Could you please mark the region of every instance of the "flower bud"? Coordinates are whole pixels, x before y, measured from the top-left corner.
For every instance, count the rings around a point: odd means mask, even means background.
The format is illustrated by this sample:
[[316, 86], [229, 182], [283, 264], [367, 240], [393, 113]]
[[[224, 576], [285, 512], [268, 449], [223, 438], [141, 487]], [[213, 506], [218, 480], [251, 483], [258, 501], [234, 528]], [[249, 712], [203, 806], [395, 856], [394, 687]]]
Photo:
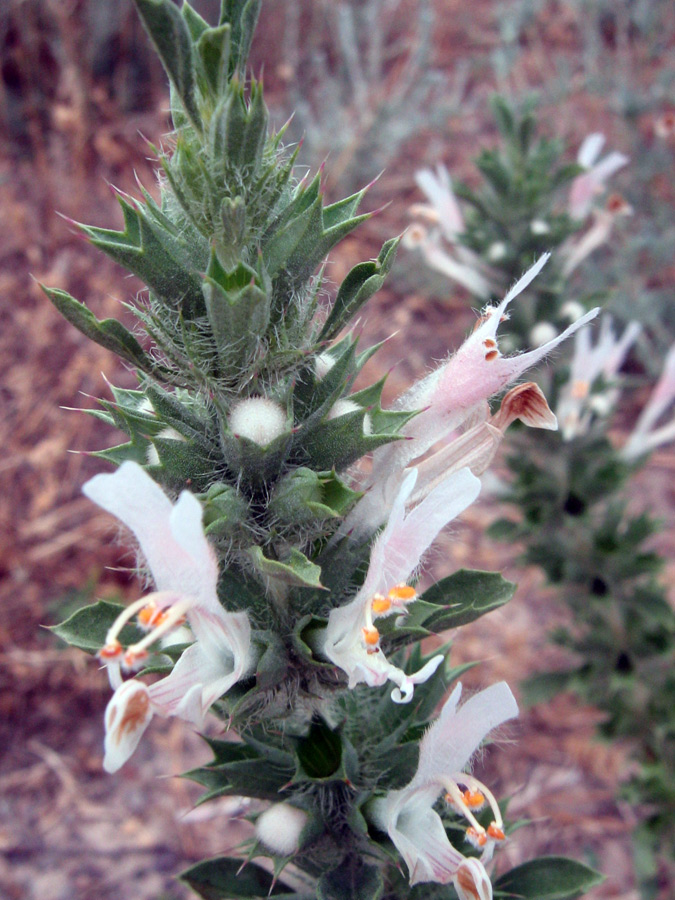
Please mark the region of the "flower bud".
[[477, 858], [467, 858], [461, 863], [453, 880], [453, 884], [460, 900], [492, 900], [493, 895], [490, 881], [483, 865]]
[[575, 322], [587, 311], [580, 302], [571, 300], [564, 303], [560, 309], [560, 317], [570, 322]]
[[300, 849], [300, 838], [308, 820], [308, 815], [305, 811], [282, 801], [273, 805], [260, 815], [256, 823], [256, 837], [272, 852], [281, 856], [289, 856], [294, 854]]
[[536, 324], [529, 333], [529, 341], [533, 347], [541, 347], [558, 336], [558, 332], [551, 322], [544, 321]]
[[501, 241], [496, 241], [489, 246], [487, 250], [487, 257], [490, 262], [495, 263], [502, 261], [507, 256], [507, 246], [505, 242]]
[[233, 406], [228, 417], [228, 424], [231, 431], [239, 437], [245, 438], [261, 446], [266, 446], [286, 431], [286, 413], [280, 404], [268, 398], [262, 397], [252, 397], [241, 401]]

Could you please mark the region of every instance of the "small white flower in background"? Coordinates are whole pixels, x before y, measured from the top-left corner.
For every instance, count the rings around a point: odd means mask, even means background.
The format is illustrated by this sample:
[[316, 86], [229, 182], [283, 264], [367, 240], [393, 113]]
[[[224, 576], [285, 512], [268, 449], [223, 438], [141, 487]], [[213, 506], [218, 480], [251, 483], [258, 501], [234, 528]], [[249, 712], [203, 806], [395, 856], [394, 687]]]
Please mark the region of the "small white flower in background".
[[[439, 164], [434, 172], [428, 168], [415, 173], [415, 180], [429, 202], [428, 204], [413, 204], [409, 213], [427, 224], [417, 222], [409, 227], [402, 242], [410, 249], [419, 248], [428, 265], [450, 278], [477, 296], [487, 298], [491, 295], [493, 288], [490, 272], [477, 255], [459, 243], [459, 238], [466, 228], [461, 209], [452, 189], [451, 178], [446, 168]], [[449, 249], [444, 248], [443, 241], [449, 243]]]
[[[453, 883], [462, 900], [492, 900], [492, 887], [481, 861], [474, 859], [469, 860], [449, 842], [443, 822], [434, 807], [441, 793], [452, 808], [468, 821], [467, 839], [483, 851], [481, 859], [489, 860], [496, 844], [505, 838], [500, 810], [491, 792], [476, 779], [462, 771], [490, 731], [518, 714], [517, 704], [508, 686], [503, 682], [481, 691], [458, 708], [462, 686], [458, 684], [446, 702], [439, 716], [421, 740], [417, 773], [406, 787], [391, 792], [374, 804], [373, 815], [378, 825], [386, 830], [408, 866], [411, 886], [421, 882]], [[490, 805], [494, 818], [487, 830], [478, 822], [474, 814], [486, 805]]]
[[369, 566], [363, 585], [352, 602], [331, 611], [321, 652], [348, 675], [350, 689], [361, 682], [377, 687], [389, 680], [397, 685], [391, 696], [396, 703], [408, 703], [412, 698], [415, 684], [426, 681], [444, 660], [442, 654], [433, 658], [417, 673], [410, 676], [388, 661], [379, 645], [380, 635], [373, 618], [391, 614], [393, 609], [405, 614], [405, 607], [416, 599], [416, 590], [406, 584], [417, 568], [423, 555], [441, 530], [475, 500], [480, 490], [480, 481], [466, 468], [447, 478], [410, 512], [406, 513], [406, 504], [415, 486], [417, 471], [413, 469], [405, 478], [394, 502], [385, 528], [372, 545]]
[[486, 401], [538, 362], [569, 336], [597, 315], [597, 308], [585, 314], [554, 339], [531, 351], [507, 357], [501, 355], [497, 341], [497, 330], [505, 315], [508, 304], [529, 285], [549, 258], [548, 254], [541, 257], [507, 294], [499, 306], [486, 308], [472, 333], [449, 360], [413, 386], [396, 401], [395, 409], [422, 410], [400, 432], [407, 440], [396, 441], [374, 451], [372, 471], [366, 486], [367, 492], [347, 518], [345, 527], [359, 533], [377, 528], [384, 521], [409, 466], [413, 465], [437, 443], [461, 428], [467, 429], [486, 418]]
[[307, 812], [286, 802], [280, 802], [272, 805], [259, 816], [256, 822], [255, 831], [257, 839], [275, 854], [282, 856], [290, 856], [296, 853], [300, 849], [302, 833], [309, 819]]
[[[619, 388], [610, 382], [616, 377], [629, 351], [641, 332], [641, 326], [636, 322], [630, 322], [620, 337], [615, 334], [612, 317], [606, 314], [603, 318], [595, 347], [589, 330], [582, 330], [576, 334], [574, 354], [571, 363], [569, 378], [561, 392], [557, 413], [561, 426], [561, 432], [564, 440], [570, 440], [587, 432], [594, 414], [608, 414], [618, 400]], [[601, 375], [606, 383], [602, 395], [592, 395], [592, 385]]]
[[529, 334], [529, 341], [533, 347], [540, 347], [554, 340], [558, 333], [558, 331], [552, 323], [547, 321], [543, 321], [536, 324], [531, 330]]
[[614, 193], [609, 198], [604, 208], [594, 208], [592, 212], [592, 226], [580, 237], [576, 238], [570, 237], [564, 242], [559, 251], [562, 261], [562, 273], [568, 277], [580, 264], [583, 260], [608, 241], [618, 217], [629, 216], [633, 214], [633, 209], [621, 195]]
[[280, 404], [268, 398], [256, 396], [241, 400], [232, 407], [228, 419], [229, 428], [236, 436], [245, 438], [263, 447], [268, 445], [287, 430], [287, 419], [286, 412]]
[[586, 171], [576, 177], [572, 182], [570, 189], [568, 205], [569, 215], [576, 220], [584, 219], [591, 210], [595, 198], [604, 191], [606, 183], [613, 174], [622, 168], [629, 162], [629, 158], [618, 152], [611, 152], [601, 160], [597, 160], [605, 143], [605, 136], [600, 133], [593, 133], [585, 138], [580, 147], [577, 157], [577, 161]]
[[463, 233], [465, 229], [464, 219], [458, 202], [453, 191], [451, 178], [446, 166], [438, 163], [435, 174], [431, 169], [418, 170], [415, 174], [415, 179], [418, 185], [429, 201], [430, 207], [420, 205], [412, 208], [418, 213], [426, 211], [428, 220], [437, 223], [443, 235], [450, 243], [454, 243], [459, 235]]
[[641, 414], [631, 435], [622, 450], [622, 454], [625, 459], [632, 461], [666, 443], [675, 441], [675, 416], [668, 422], [657, 427], [657, 423], [675, 402], [675, 344], [669, 351], [665, 360], [662, 374]]
[[[227, 613], [217, 597], [218, 565], [216, 556], [203, 531], [201, 505], [193, 495], [185, 490], [174, 505], [148, 474], [137, 463], [125, 462], [115, 473], [97, 475], [83, 486], [83, 491], [89, 498], [122, 521], [134, 533], [158, 590], [127, 607], [112, 626], [99, 656], [106, 666], [115, 692], [107, 708], [104, 768], [110, 773], [119, 769], [133, 753], [153, 714], [179, 717], [200, 727], [210, 706], [230, 689], [249, 669], [251, 662], [250, 624], [246, 613]], [[148, 657], [148, 648], [187, 620], [194, 642], [182, 655], [169, 675], [148, 686], [137, 680], [122, 681], [122, 671], [133, 671]], [[118, 639], [122, 628], [135, 615], [148, 633], [141, 641], [124, 649]]]

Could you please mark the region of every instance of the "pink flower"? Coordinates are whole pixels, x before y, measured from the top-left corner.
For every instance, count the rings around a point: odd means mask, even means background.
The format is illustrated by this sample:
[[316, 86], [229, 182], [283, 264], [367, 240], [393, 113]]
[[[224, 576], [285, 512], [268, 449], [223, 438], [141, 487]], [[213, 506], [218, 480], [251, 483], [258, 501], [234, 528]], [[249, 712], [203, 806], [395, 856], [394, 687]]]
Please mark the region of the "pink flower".
[[610, 383], [601, 394], [592, 395], [591, 390], [594, 382], [601, 376], [606, 383], [615, 378], [631, 347], [640, 334], [641, 326], [636, 322], [629, 323], [620, 338], [614, 334], [612, 316], [604, 315], [595, 346], [592, 345], [590, 330], [582, 330], [575, 336], [575, 349], [571, 364], [569, 380], [562, 389], [557, 411], [561, 423], [563, 439], [568, 440], [587, 432], [594, 412], [601, 410], [608, 414], [614, 406], [618, 397], [618, 389]]
[[[464, 816], [470, 824], [466, 834], [470, 841], [483, 849], [482, 860], [491, 857], [496, 842], [504, 840], [503, 825], [499, 808], [490, 791], [472, 776], [462, 772], [481, 743], [491, 730], [519, 714], [517, 704], [508, 686], [503, 682], [479, 692], [458, 708], [462, 685], [457, 686], [446, 702], [439, 717], [422, 738], [417, 772], [406, 787], [391, 792], [374, 804], [373, 817], [378, 825], [386, 830], [408, 866], [411, 885], [423, 882], [453, 883], [462, 900], [492, 900], [492, 889], [482, 863], [475, 859], [469, 860], [449, 842], [441, 816], [433, 809], [441, 793], [456, 812]], [[489, 804], [495, 818], [487, 829], [478, 823], [473, 813], [482, 805]]]
[[408, 675], [388, 661], [379, 645], [379, 633], [372, 620], [379, 615], [386, 615], [396, 608], [403, 609], [416, 599], [415, 590], [406, 584], [420, 563], [421, 558], [443, 527], [473, 502], [480, 490], [480, 481], [465, 468], [448, 478], [411, 511], [406, 513], [406, 503], [415, 486], [417, 471], [413, 470], [407, 474], [393, 503], [386, 527], [372, 545], [370, 561], [364, 584], [351, 602], [331, 611], [321, 652], [348, 674], [350, 689], [361, 682], [376, 687], [390, 680], [397, 685], [391, 695], [394, 702], [407, 703], [412, 699], [415, 684], [426, 681], [443, 661], [443, 655], [436, 656], [414, 675]]
[[575, 178], [571, 185], [568, 204], [569, 215], [574, 219], [579, 220], [584, 219], [590, 211], [595, 197], [605, 189], [605, 184], [611, 176], [629, 162], [629, 158], [619, 152], [612, 152], [601, 160], [597, 161], [605, 141], [604, 135], [600, 133], [593, 133], [585, 138], [578, 152], [577, 161], [586, 171]]
[[622, 452], [625, 459], [632, 461], [664, 444], [675, 440], [675, 418], [657, 427], [658, 422], [675, 402], [675, 344], [669, 351], [665, 360], [662, 374], [641, 414], [631, 435]]
[[[487, 399], [517, 379], [569, 336], [597, 315], [597, 308], [584, 315], [555, 338], [528, 352], [506, 357], [501, 355], [497, 340], [497, 330], [511, 301], [521, 293], [537, 275], [548, 258], [546, 254], [525, 274], [507, 294], [499, 306], [486, 308], [474, 331], [447, 361], [401, 396], [394, 405], [397, 410], [422, 410], [402, 430], [401, 434], [406, 438], [377, 449], [374, 453], [372, 471], [367, 485], [368, 491], [349, 516], [346, 525], [358, 533], [376, 529], [384, 520], [409, 465], [418, 465], [420, 470], [419, 492], [426, 481], [425, 463], [418, 462], [436, 443], [446, 439], [459, 429], [468, 430], [487, 419]], [[436, 466], [433, 478], [438, 479], [441, 473]], [[550, 419], [547, 427], [555, 427], [555, 421]]]
[[[203, 531], [201, 506], [195, 497], [185, 490], [174, 505], [147, 473], [135, 462], [125, 462], [115, 473], [97, 475], [83, 486], [84, 493], [100, 506], [117, 517], [135, 534], [158, 591], [129, 606], [111, 627], [99, 656], [107, 666], [112, 686], [116, 689], [106, 711], [105, 769], [111, 773], [119, 769], [134, 751], [153, 715], [177, 716], [200, 727], [210, 706], [221, 697], [245, 674], [251, 663], [250, 624], [246, 613], [229, 613], [224, 610], [217, 596], [218, 561]], [[196, 640], [182, 655], [169, 675], [148, 686], [135, 679], [122, 682], [122, 669], [133, 669], [148, 656], [147, 648], [186, 619]], [[119, 643], [118, 636], [124, 624], [137, 612], [140, 622], [150, 626], [150, 631], [140, 642], [125, 649]]]

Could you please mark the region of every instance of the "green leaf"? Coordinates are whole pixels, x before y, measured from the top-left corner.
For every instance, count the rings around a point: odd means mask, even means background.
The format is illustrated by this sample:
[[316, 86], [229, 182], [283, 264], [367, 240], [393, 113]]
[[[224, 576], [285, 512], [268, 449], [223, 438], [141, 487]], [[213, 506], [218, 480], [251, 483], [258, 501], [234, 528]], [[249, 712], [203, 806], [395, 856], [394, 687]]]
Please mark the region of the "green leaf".
[[348, 855], [339, 866], [321, 877], [317, 886], [316, 900], [379, 900], [383, 892], [383, 884], [381, 872], [379, 867], [368, 865], [359, 857], [355, 855]]
[[285, 561], [272, 560], [265, 557], [262, 548], [258, 545], [249, 548], [247, 552], [254, 564], [257, 571], [266, 576], [275, 578], [288, 585], [300, 587], [322, 588], [321, 579], [321, 567], [311, 562], [306, 556], [296, 549], [292, 548], [288, 557]]
[[505, 604], [513, 595], [516, 585], [504, 579], [500, 574], [476, 570], [468, 570], [462, 569], [436, 583], [421, 596], [421, 601], [437, 605], [441, 608], [419, 623], [428, 629], [437, 632], [464, 625]]
[[258, 898], [262, 900], [270, 895], [285, 900], [313, 900], [313, 894], [298, 894], [290, 891], [281, 884], [275, 882], [274, 876], [253, 863], [244, 864], [244, 860], [230, 857], [219, 857], [203, 861], [181, 873], [180, 879], [191, 887], [203, 900], [238, 900], [238, 898]]
[[604, 880], [604, 876], [593, 869], [577, 861], [563, 857], [549, 856], [536, 859], [520, 865], [501, 876], [493, 885], [495, 896], [522, 898], [526, 900], [562, 900], [584, 893]]
[[73, 325], [90, 339], [119, 356], [139, 369], [147, 373], [156, 372], [156, 366], [131, 333], [116, 319], [108, 319], [100, 320], [82, 303], [63, 290], [52, 289], [40, 284], [41, 288], [61, 314]]
[[330, 729], [326, 723], [320, 720], [313, 721], [308, 734], [299, 740], [296, 750], [297, 759], [299, 764], [299, 774], [295, 780], [304, 780], [308, 778], [314, 781], [332, 780], [341, 777], [342, 751], [342, 741], [339, 732]]
[[201, 130], [201, 119], [195, 96], [195, 90], [191, 35], [187, 23], [176, 6], [169, 0], [134, 0], [137, 10], [187, 114], [197, 131]]
[[[90, 653], [96, 653], [105, 645], [107, 632], [119, 615], [126, 608], [122, 605], [102, 600], [77, 611], [62, 623], [50, 628], [52, 632], [72, 646]], [[143, 632], [131, 625], [126, 625], [122, 630], [119, 636], [120, 641], [124, 646], [138, 642], [143, 638]]]
[[376, 261], [363, 262], [353, 268], [342, 282], [330, 313], [319, 336], [319, 340], [332, 340], [363, 305], [382, 285], [394, 261], [400, 238], [394, 238], [384, 244]]

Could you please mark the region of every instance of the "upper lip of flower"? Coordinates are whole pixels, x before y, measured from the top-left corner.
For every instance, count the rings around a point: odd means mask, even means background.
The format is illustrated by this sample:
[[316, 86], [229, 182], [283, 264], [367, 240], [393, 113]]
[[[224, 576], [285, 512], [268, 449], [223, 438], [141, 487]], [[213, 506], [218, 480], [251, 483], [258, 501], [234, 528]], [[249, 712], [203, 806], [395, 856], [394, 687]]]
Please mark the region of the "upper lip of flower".
[[[109, 705], [106, 768], [113, 770], [121, 765], [134, 749], [153, 712], [163, 715], [178, 715], [198, 724], [213, 703], [241, 678], [251, 663], [250, 624], [246, 612], [229, 613], [221, 605], [217, 595], [218, 565], [216, 556], [203, 531], [201, 505], [192, 494], [184, 491], [174, 505], [140, 465], [126, 461], [115, 473], [95, 476], [82, 488], [88, 497], [121, 520], [136, 536], [158, 590], [125, 610], [111, 628], [101, 655], [116, 691]], [[120, 671], [126, 660], [130, 668], [147, 654], [147, 648], [184, 617], [188, 622], [196, 640], [181, 656], [169, 675], [146, 688], [139, 681], [134, 689], [122, 682]], [[151, 603], [155, 605], [148, 619], [157, 623], [145, 638], [123, 651], [117, 639], [123, 623]], [[128, 704], [136, 703], [142, 694], [144, 698], [144, 715], [129, 716]]]
[[[412, 884], [432, 880], [447, 883], [453, 878], [464, 859], [463, 855], [450, 844], [439, 815], [432, 808], [442, 790], [463, 783], [469, 788], [480, 783], [470, 776], [461, 773], [480, 744], [491, 730], [518, 714], [517, 704], [508, 686], [503, 682], [485, 689], [471, 698], [458, 709], [457, 705], [461, 694], [461, 684], [457, 686], [446, 702], [438, 719], [429, 729], [421, 741], [418, 769], [409, 784], [401, 789], [390, 792], [375, 805], [375, 817], [386, 829], [407, 863]], [[481, 787], [488, 796], [500, 829], [502, 824], [498, 808], [485, 788]], [[495, 841], [485, 838], [484, 852], [490, 853]], [[456, 800], [455, 791], [451, 791], [451, 799]], [[486, 831], [478, 826], [483, 835]]]
[[350, 687], [364, 681], [372, 686], [391, 680], [399, 686], [391, 693], [395, 702], [408, 702], [412, 697], [414, 684], [426, 680], [441, 663], [442, 656], [433, 657], [416, 675], [409, 676], [387, 660], [378, 646], [379, 635], [371, 618], [379, 613], [377, 601], [406, 596], [409, 603], [415, 596], [396, 588], [408, 580], [418, 565], [422, 556], [442, 528], [472, 502], [480, 491], [480, 481], [466, 469], [459, 471], [438, 486], [417, 506], [406, 514], [406, 504], [415, 486], [418, 471], [413, 469], [405, 477], [392, 507], [386, 527], [372, 546], [369, 566], [363, 586], [351, 602], [331, 611], [322, 649], [326, 656], [348, 674]]

